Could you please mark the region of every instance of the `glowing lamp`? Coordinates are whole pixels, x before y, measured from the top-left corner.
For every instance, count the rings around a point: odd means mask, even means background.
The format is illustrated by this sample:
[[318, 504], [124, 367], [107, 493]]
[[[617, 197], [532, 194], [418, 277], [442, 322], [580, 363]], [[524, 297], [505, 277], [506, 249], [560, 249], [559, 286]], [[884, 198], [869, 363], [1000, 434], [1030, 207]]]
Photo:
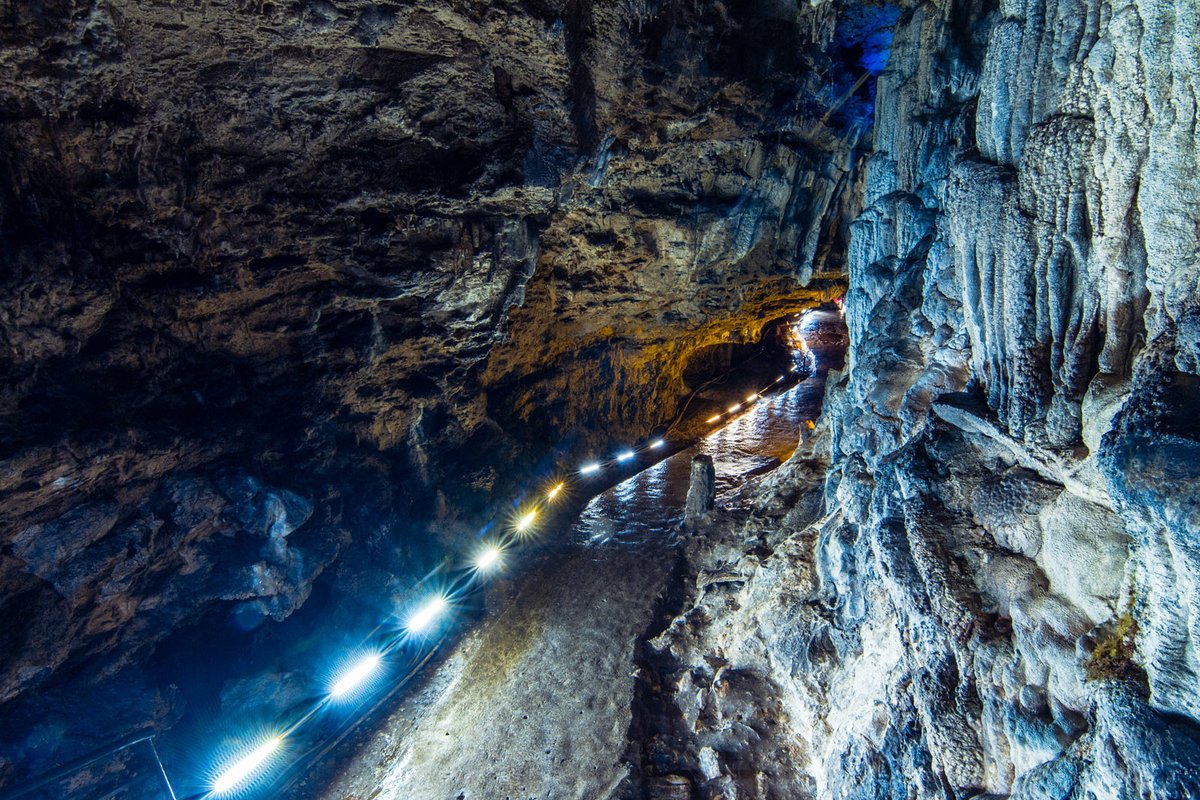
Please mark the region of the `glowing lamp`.
[[745, 402], [750, 403], [756, 401], [760, 396], [756, 393], [748, 395]]
[[556, 498], [558, 494], [562, 491], [564, 487], [564, 483], [561, 482], [556, 485], [548, 492], [546, 496], [548, 500], [552, 500]]
[[500, 548], [493, 545], [489, 545], [479, 552], [476, 556], [474, 562], [475, 568], [480, 571], [486, 571], [497, 565], [502, 554]]
[[780, 382], [780, 381], [784, 380], [785, 375], [781, 375], [777, 377], [776, 382]]
[[735, 404], [728, 409], [728, 413], [733, 413], [737, 411], [741, 408], [741, 404]]
[[658, 439], [649, 444], [649, 449], [656, 449], [660, 448], [665, 445], [665, 441], [661, 439]]
[[347, 695], [358, 687], [378, 669], [382, 661], [382, 656], [376, 652], [363, 658], [347, 671], [338, 679], [330, 690], [330, 697], [335, 699]]
[[228, 793], [243, 784], [279, 747], [283, 740], [283, 736], [275, 736], [268, 739], [239, 759], [223, 771], [212, 785], [212, 792], [217, 795]]
[[581, 475], [585, 475], [597, 472], [601, 469], [601, 465], [598, 463], [591, 463], [582, 467], [579, 471]]
[[515, 526], [517, 531], [523, 532], [529, 529], [535, 521], [537, 516], [537, 510], [532, 510], [520, 517]]
[[793, 365], [790, 371], [794, 373], [798, 371], [798, 367], [797, 365]]
[[632, 450], [627, 450], [617, 455], [616, 460], [619, 462], [624, 462], [634, 458], [635, 454]]
[[706, 422], [709, 424], [714, 423], [720, 420], [721, 415], [717, 414], [709, 418]]
[[447, 604], [445, 598], [439, 595], [433, 598], [409, 617], [406, 623], [406, 628], [409, 633], [419, 633], [427, 629], [445, 609]]

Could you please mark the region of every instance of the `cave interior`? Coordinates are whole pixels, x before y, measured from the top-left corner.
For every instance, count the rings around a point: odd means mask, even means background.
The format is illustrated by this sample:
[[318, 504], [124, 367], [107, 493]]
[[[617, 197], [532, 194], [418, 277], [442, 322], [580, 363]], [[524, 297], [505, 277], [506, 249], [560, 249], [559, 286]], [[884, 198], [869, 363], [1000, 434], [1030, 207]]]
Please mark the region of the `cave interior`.
[[1200, 797], [1200, 5], [1187, 0], [10, 0], [0, 3], [0, 798], [367, 800], [1177, 800]]

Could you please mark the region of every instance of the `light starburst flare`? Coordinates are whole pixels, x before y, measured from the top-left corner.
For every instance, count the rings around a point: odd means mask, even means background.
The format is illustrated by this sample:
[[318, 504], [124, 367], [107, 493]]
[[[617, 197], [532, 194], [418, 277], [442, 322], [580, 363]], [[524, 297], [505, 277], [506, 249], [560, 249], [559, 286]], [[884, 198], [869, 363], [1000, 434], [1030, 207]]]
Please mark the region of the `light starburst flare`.
[[498, 565], [502, 556], [502, 552], [500, 548], [494, 545], [487, 545], [475, 556], [474, 565], [476, 570], [482, 572], [489, 571]]
[[222, 771], [212, 785], [212, 795], [225, 795], [242, 786], [253, 773], [261, 767], [280, 746], [284, 737], [276, 735], [266, 740]]
[[378, 670], [382, 662], [382, 656], [378, 653], [373, 653], [363, 657], [341, 675], [331, 688], [329, 694], [331, 698], [337, 699], [345, 697], [352, 692]]
[[428, 601], [408, 617], [405, 627], [410, 634], [418, 634], [426, 631], [437, 618], [447, 608], [447, 600], [439, 594]]

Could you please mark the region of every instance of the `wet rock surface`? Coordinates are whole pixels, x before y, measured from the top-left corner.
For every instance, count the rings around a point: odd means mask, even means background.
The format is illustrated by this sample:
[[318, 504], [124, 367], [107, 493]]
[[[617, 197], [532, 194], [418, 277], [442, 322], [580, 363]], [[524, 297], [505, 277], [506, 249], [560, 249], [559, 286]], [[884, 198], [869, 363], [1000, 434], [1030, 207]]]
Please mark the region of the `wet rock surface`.
[[[718, 546], [726, 557], [748, 542], [743, 527], [747, 520], [779, 516], [782, 504], [764, 513], [756, 496], [784, 470], [770, 454], [781, 445], [793, 450], [803, 421], [819, 412], [826, 368], [841, 357], [840, 347], [819, 348], [827, 358], [816, 374], [782, 393], [794, 399], [779, 421], [770, 397], [706, 440], [626, 480], [593, 500], [570, 528], [547, 532], [546, 550], [533, 565], [487, 594], [488, 615], [423, 678], [424, 683], [385, 719], [372, 721], [343, 763], [330, 763], [292, 796], [422, 798], [565, 797], [690, 798], [702, 780], [692, 773], [684, 741], [662, 727], [679, 715], [669, 700], [656, 649], [679, 623], [676, 617], [693, 595], [693, 580], [717, 594], [744, 583], [748, 564], [702, 564], [691, 555]], [[692, 454], [698, 449], [718, 449], [726, 436], [763, 455], [759, 474], [723, 474], [719, 493], [712, 473], [741, 462]], [[709, 513], [688, 523], [691, 478], [697, 465], [703, 474]], [[732, 720], [739, 711], [730, 711], [730, 723], [712, 739], [746, 743], [749, 728]], [[739, 686], [738, 709], [745, 710], [769, 683], [748, 680]], [[791, 522], [820, 510], [819, 484], [811, 483], [803, 510], [789, 512]], [[637, 506], [641, 512], [619, 516], [611, 512], [641, 493], [653, 494], [659, 501]], [[664, 475], [677, 474], [678, 488], [663, 493]], [[799, 469], [811, 480], [819, 471], [820, 461]], [[832, 312], [828, 324], [836, 328], [840, 321]]]
[[[0, 786], [13, 784], [134, 730], [178, 728], [180, 748], [282, 706], [300, 683], [317, 692], [322, 679], [317, 630], [334, 631], [323, 647], [341, 647], [360, 619], [374, 619], [450, 549], [463, 546], [527, 479], [550, 470], [554, 458], [668, 425], [695, 388], [682, 377], [702, 349], [755, 343], [770, 321], [841, 294], [840, 256], [855, 198], [851, 179], [871, 109], [868, 88], [840, 97], [856, 78], [847, 40], [831, 10], [698, 2], [672, 4], [543, 2], [410, 4], [342, 2], [176, 4], [58, 0], [0, 11], [0, 606], [5, 612], [0, 688]], [[257, 483], [285, 509], [287, 535], [264, 533], [248, 509], [260, 501], [225, 494], [224, 475]], [[251, 710], [225, 690], [263, 671], [291, 675]], [[130, 698], [74, 714], [87, 697], [126, 694]], [[202, 671], [186, 655], [212, 653]]]
[[714, 506], [716, 494], [716, 475], [711, 457], [704, 455], [694, 457], [691, 463], [688, 492], [685, 500], [684, 517], [685, 524], [694, 525], [703, 522]]
[[641, 636], [653, 620], [658, 599], [666, 586], [674, 556], [670, 549], [649, 543], [639, 548], [572, 548], [523, 576], [516, 596], [497, 600], [503, 610], [490, 617], [440, 665], [425, 687], [380, 725], [382, 730], [358, 749], [349, 767], [327, 787], [314, 785], [301, 790], [295, 797], [464, 798], [529, 797], [593, 798], [611, 796], [631, 771], [625, 758], [626, 736], [637, 697], [632, 672]]

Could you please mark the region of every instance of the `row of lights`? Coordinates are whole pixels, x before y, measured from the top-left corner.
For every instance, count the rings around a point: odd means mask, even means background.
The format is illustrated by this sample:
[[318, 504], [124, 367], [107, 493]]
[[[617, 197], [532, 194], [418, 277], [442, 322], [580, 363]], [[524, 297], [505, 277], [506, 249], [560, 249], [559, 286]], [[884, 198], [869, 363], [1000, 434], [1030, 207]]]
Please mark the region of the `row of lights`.
[[421, 637], [429, 633], [437, 622], [451, 607], [451, 598], [481, 576], [495, 572], [501, 567], [506, 548], [522, 537], [527, 537], [532, 531], [543, 507], [560, 497], [566, 486], [564, 481], [552, 486], [537, 503], [518, 517], [512, 525], [514, 534], [483, 545], [472, 558], [469, 572], [446, 591], [434, 594], [408, 615], [404, 622], [402, 635], [392, 640], [390, 644], [367, 653], [344, 669], [332, 683], [325, 697], [307, 714], [283, 732], [274, 734], [262, 740], [222, 769], [210, 786], [209, 796], [228, 796], [236, 794], [248, 787], [253, 776], [276, 755], [287, 739], [322, 708], [333, 702], [351, 700], [384, 668], [387, 656], [403, 641]]
[[662, 448], [666, 443], [662, 438], [651, 441], [643, 450], [633, 449], [626, 449], [616, 454], [613, 458], [606, 462], [592, 462], [585, 464], [579, 468], [578, 473], [584, 476], [591, 475], [600, 472], [606, 464], [613, 463], [623, 464], [635, 458], [639, 452], [647, 450], [656, 450]]
[[[724, 412], [713, 415], [706, 420], [706, 425], [718, 423], [728, 416], [736, 414], [752, 405], [786, 379], [787, 375], [780, 375], [768, 386], [746, 397], [744, 402], [732, 405]], [[600, 472], [607, 464], [615, 463], [622, 464], [636, 457], [638, 450], [628, 449], [618, 453], [608, 461], [595, 461], [584, 464], [578, 469], [578, 473], [583, 476], [593, 475]], [[807, 357], [811, 357], [811, 350], [803, 338], [798, 336], [797, 343], [799, 348]], [[661, 439], [656, 439], [647, 445], [645, 450], [654, 450], [662, 447], [666, 443]], [[797, 332], [804, 319], [810, 312], [803, 314], [796, 314], [793, 318]], [[844, 296], [834, 300], [839, 312], [844, 314]], [[790, 369], [790, 373], [797, 373], [800, 366], [794, 364]]]
[[[780, 375], [769, 386], [764, 388], [759, 391], [747, 396], [743, 402], [732, 405], [724, 412], [713, 415], [706, 420], [706, 424], [712, 424], [720, 422], [725, 417], [736, 414], [752, 405], [760, 399], [769, 391], [784, 380], [788, 376], [784, 375]], [[800, 367], [793, 365], [789, 372], [796, 373]]]
[[[407, 617], [403, 627], [404, 633], [387, 646], [366, 654], [343, 671], [333, 682], [326, 697], [315, 708], [285, 731], [264, 739], [221, 771], [211, 785], [210, 796], [227, 796], [245, 789], [251, 779], [279, 750], [290, 735], [328, 703], [354, 697], [385, 665], [385, 658], [403, 639], [424, 636], [450, 607], [449, 597], [479, 576], [495, 572], [502, 564], [506, 548], [533, 530], [542, 507], [558, 499], [566, 487], [566, 482], [558, 482], [547, 491], [540, 500], [517, 517], [513, 527], [516, 536], [507, 536], [498, 541], [485, 544], [472, 558], [470, 574], [447, 592], [433, 595]], [[656, 438], [643, 447], [623, 450], [607, 461], [590, 462], [580, 467], [577, 472], [583, 476], [597, 474], [608, 464], [626, 464], [642, 452], [659, 450], [667, 444], [663, 438]], [[713, 424], [753, 404], [785, 379], [787, 375], [780, 375], [773, 383], [722, 413], [709, 418], [706, 423]], [[792, 366], [791, 373], [798, 372], [798, 366]]]

